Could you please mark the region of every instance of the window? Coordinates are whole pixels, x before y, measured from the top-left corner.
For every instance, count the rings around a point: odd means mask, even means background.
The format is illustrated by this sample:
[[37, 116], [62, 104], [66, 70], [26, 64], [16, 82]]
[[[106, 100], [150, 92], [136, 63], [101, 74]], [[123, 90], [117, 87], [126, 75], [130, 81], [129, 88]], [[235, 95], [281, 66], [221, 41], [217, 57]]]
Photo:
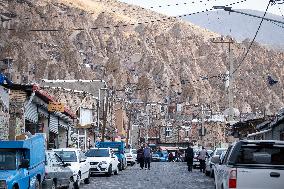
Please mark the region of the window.
[[91, 149], [87, 151], [85, 155], [88, 157], [109, 157], [109, 153], [108, 149]]
[[0, 149], [0, 170], [15, 170], [16, 168], [16, 150], [4, 149]]
[[172, 129], [170, 128], [166, 128], [166, 129], [165, 133], [166, 137], [170, 137], [171, 135]]
[[284, 132], [283, 130], [280, 134], [280, 140], [283, 141], [284, 141]]
[[273, 145], [269, 146], [265, 145], [242, 145], [241, 149], [237, 156], [236, 163], [237, 164], [246, 164], [255, 165], [259, 164], [274, 165], [284, 165], [284, 146], [277, 146]]
[[61, 158], [64, 162], [77, 162], [77, 156], [75, 151], [55, 151]]
[[189, 131], [186, 131], [185, 136], [188, 137], [189, 135]]

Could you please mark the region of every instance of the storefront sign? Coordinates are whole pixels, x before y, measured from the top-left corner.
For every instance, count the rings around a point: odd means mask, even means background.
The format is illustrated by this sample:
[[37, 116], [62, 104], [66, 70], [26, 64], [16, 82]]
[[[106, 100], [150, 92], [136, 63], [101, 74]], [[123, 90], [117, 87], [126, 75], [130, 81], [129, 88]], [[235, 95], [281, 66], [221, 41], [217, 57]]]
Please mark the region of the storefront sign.
[[48, 107], [48, 111], [51, 112], [57, 111], [58, 112], [64, 112], [64, 104], [59, 102], [49, 102]]

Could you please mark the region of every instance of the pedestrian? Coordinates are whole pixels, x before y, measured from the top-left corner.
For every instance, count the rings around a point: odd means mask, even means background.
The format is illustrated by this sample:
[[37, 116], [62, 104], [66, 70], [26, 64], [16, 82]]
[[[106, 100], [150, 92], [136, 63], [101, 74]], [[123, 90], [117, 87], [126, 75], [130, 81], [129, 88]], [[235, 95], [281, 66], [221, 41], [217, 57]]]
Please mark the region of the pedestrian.
[[206, 173], [205, 172], [205, 165], [206, 167], [205, 163], [206, 157], [209, 157], [206, 149], [204, 149], [206, 148], [202, 146], [202, 149], [199, 153], [198, 157], [200, 164], [200, 172]]
[[190, 143], [189, 142], [188, 147], [185, 152], [185, 159], [187, 163], [189, 173], [190, 172], [192, 172], [193, 163], [194, 153], [192, 147], [191, 149], [192, 144]]
[[145, 147], [143, 151], [144, 153], [145, 167], [145, 169], [149, 168], [147, 169], [150, 170], [151, 154], [151, 148], [147, 145], [149, 144], [145, 144]]
[[141, 146], [140, 149], [137, 150], [137, 160], [140, 165], [141, 171], [144, 167], [144, 155], [143, 146]]
[[170, 151], [168, 159], [170, 163], [171, 162], [175, 159], [174, 158], [173, 153], [171, 152]]

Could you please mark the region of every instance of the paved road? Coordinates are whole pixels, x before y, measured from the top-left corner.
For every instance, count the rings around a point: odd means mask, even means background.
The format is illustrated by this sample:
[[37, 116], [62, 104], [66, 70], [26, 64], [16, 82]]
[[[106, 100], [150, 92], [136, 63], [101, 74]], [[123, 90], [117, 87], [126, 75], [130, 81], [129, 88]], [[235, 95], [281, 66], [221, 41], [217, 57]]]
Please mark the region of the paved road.
[[194, 189], [214, 189], [213, 179], [205, 176], [204, 174], [199, 172], [199, 170], [195, 170], [191, 173], [187, 172], [187, 168], [186, 163], [168, 162], [154, 162], [150, 164], [152, 165], [151, 170], [140, 170], [138, 165], [131, 167], [127, 167], [127, 170], [122, 171], [117, 175], [112, 175], [111, 177], [99, 176], [92, 177], [90, 185], [82, 185], [81, 188], [100, 189], [143, 189], [147, 188], [152, 189], [183, 189], [187, 188]]

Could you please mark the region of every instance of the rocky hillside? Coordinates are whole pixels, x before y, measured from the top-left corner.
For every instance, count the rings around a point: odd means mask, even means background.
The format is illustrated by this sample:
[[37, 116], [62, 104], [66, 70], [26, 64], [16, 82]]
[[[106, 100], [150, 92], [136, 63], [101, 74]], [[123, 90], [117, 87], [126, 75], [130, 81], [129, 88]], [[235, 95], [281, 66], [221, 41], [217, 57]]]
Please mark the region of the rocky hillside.
[[[192, 24], [164, 16], [138, 7], [132, 6], [112, 0], [97, 1], [93, 0], [0, 0], [0, 12], [1, 17], [0, 28], [0, 59], [10, 57], [14, 59], [12, 73], [14, 82], [39, 82], [43, 79], [104, 79], [117, 89], [121, 89], [127, 82], [138, 83], [138, 88], [142, 89], [133, 94], [138, 98], [147, 98], [152, 101], [163, 101], [167, 97], [176, 97], [177, 100], [186, 101], [190, 103], [209, 103], [215, 112], [227, 106], [226, 93], [223, 80], [217, 77], [211, 78], [207, 80], [204, 76], [208, 77], [225, 73], [228, 68], [227, 45], [213, 44], [210, 40], [219, 35]], [[236, 107], [242, 112], [258, 109], [274, 112], [283, 106], [283, 89], [284, 53], [267, 49], [259, 44], [254, 44], [244, 63], [236, 73], [236, 81], [234, 90]], [[241, 44], [235, 43], [233, 47], [235, 64], [238, 64], [242, 57], [244, 50], [250, 44], [246, 41]], [[271, 88], [265, 83], [268, 74], [281, 81]]]

